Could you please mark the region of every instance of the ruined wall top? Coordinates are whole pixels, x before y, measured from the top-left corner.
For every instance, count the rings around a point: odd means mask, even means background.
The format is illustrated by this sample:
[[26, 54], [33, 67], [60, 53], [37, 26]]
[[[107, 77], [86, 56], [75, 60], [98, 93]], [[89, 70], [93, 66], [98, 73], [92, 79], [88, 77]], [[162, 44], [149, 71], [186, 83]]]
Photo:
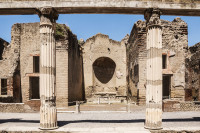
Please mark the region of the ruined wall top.
[[[122, 44], [118, 41], [113, 40], [108, 37], [110, 36], [100, 33], [97, 34], [87, 39], [86, 42], [87, 43], [91, 41], [95, 41], [96, 38], [105, 38], [110, 40], [108, 41], [118, 44], [118, 45]], [[83, 45], [84, 45], [84, 44], [83, 43]]]
[[193, 53], [197, 53], [195, 52], [200, 51], [200, 42], [190, 47], [189, 48], [190, 52]]
[[5, 78], [12, 77], [19, 63], [19, 58], [20, 52], [19, 54], [20, 48], [20, 39], [21, 25], [17, 24], [16, 24], [12, 26], [11, 37], [12, 35], [10, 45], [8, 45], [5, 47], [4, 47], [2, 56], [2, 60], [0, 60], [0, 68], [3, 68], [0, 71], [0, 78]]
[[0, 60], [2, 60], [2, 58], [4, 50], [5, 49], [8, 47], [9, 43], [3, 39], [1, 37], [0, 39]]
[[[165, 33], [168, 33], [169, 29], [166, 27], [169, 27], [173, 34], [183, 34], [187, 35], [188, 33], [187, 29], [188, 27], [187, 23], [180, 18], [178, 17], [176, 18], [172, 21], [162, 20], [161, 18], [160, 22], [161, 20], [161, 26], [164, 27], [164, 31], [166, 29], [168, 30], [163, 32]], [[135, 39], [137, 39], [141, 37], [141, 35], [146, 34], [146, 28], [147, 24], [146, 21], [144, 21], [140, 20], [136, 22], [133, 27], [128, 42], [131, 43], [135, 41]]]

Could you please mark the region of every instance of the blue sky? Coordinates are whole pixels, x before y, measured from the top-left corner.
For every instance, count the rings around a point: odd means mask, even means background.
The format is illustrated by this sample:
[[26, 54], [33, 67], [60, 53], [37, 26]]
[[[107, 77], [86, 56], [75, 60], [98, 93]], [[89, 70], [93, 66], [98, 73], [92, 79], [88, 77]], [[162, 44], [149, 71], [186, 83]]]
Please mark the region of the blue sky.
[[[85, 40], [94, 35], [98, 33], [108, 34], [110, 38], [116, 40], [120, 41], [121, 39], [125, 37], [126, 34], [130, 34], [132, 28], [135, 22], [139, 20], [144, 20], [144, 19], [143, 15], [129, 15], [109, 14], [70, 14], [66, 15], [60, 15], [58, 20], [57, 21], [58, 23], [62, 23], [68, 25], [72, 31], [73, 33], [77, 35], [78, 39], [82, 38]], [[10, 42], [11, 38], [11, 28], [13, 24], [18, 23], [39, 22], [39, 17], [36, 15], [15, 15], [7, 16], [9, 15], [5, 16], [0, 16], [0, 38], [2, 38], [9, 42]], [[200, 42], [200, 17], [189, 17], [181, 16], [181, 17], [188, 25], [188, 32], [189, 30], [188, 41], [190, 46]], [[171, 21], [178, 16], [161, 16], [161, 19], [163, 19]]]

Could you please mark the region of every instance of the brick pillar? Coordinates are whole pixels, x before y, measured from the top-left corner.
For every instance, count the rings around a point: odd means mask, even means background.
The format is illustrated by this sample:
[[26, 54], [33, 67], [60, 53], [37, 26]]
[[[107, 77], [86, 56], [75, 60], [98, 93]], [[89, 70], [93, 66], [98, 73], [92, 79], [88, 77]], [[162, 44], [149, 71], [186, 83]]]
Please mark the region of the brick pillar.
[[50, 7], [46, 8], [39, 8], [38, 12], [40, 19], [40, 70], [40, 98], [41, 102], [40, 111], [40, 129], [53, 129], [57, 128], [57, 119], [56, 100], [55, 86], [56, 64], [56, 49], [54, 33], [55, 31], [55, 20], [57, 20], [58, 16], [57, 12], [53, 9], [53, 8]]
[[146, 79], [147, 77], [146, 94], [146, 113], [145, 128], [152, 129], [161, 129], [162, 127], [162, 30], [160, 18], [160, 10], [158, 9], [149, 9], [145, 11], [145, 18], [147, 21], [147, 43], [146, 47], [147, 53], [147, 72]]

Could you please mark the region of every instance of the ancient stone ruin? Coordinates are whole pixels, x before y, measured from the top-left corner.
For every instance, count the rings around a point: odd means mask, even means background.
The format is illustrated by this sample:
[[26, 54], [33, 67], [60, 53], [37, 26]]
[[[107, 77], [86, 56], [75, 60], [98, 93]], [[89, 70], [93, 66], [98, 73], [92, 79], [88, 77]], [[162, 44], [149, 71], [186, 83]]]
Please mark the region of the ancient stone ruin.
[[[39, 80], [41, 68], [40, 65], [40, 44], [39, 23], [28, 23], [24, 24], [17, 24], [13, 25], [12, 30], [12, 39], [10, 44], [1, 39], [1, 45], [2, 49], [1, 51], [2, 59], [0, 63], [2, 69], [1, 74], [1, 102], [10, 102], [8, 103], [17, 102], [21, 102], [29, 106], [33, 110], [39, 110], [40, 106], [40, 84]], [[77, 37], [70, 31], [69, 27], [62, 24], [56, 24], [56, 34], [55, 38], [56, 46], [56, 80], [56, 88], [57, 86], [56, 94], [57, 98], [56, 99], [57, 107], [66, 107], [70, 104], [76, 104], [70, 102], [83, 100], [83, 92], [82, 53], [80, 45], [78, 43]]]
[[[165, 20], [161, 20], [162, 30], [163, 30], [162, 37], [162, 62], [161, 67], [162, 65], [162, 77], [163, 81], [162, 91], [162, 95], [164, 102], [173, 100], [184, 101], [185, 99], [185, 61], [187, 54], [187, 50], [188, 44], [187, 40], [188, 38], [187, 25], [184, 21], [179, 18], [176, 18], [171, 22]], [[146, 47], [147, 47], [146, 40], [147, 36], [146, 35], [146, 21], [137, 21], [134, 25], [130, 35], [127, 47], [127, 56], [128, 60], [127, 61], [128, 73], [130, 73], [128, 76], [128, 90], [130, 95], [133, 99], [137, 100], [138, 104], [145, 104], [147, 79], [146, 80], [147, 69], [146, 67], [147, 55], [148, 57]]]
[[127, 93], [126, 80], [126, 50], [125, 41], [123, 40], [119, 42], [112, 40], [106, 35], [100, 34], [98, 34], [88, 39], [83, 45], [83, 66], [84, 70], [85, 92], [85, 97], [87, 100], [87, 102], [97, 102], [95, 99], [97, 100], [98, 97], [106, 95], [110, 95], [113, 99], [112, 98], [112, 102], [120, 102], [120, 100], [126, 100]]
[[186, 59], [186, 72], [185, 83], [186, 81], [185, 100], [188, 101], [200, 101], [200, 69], [200, 43], [198, 43], [193, 46], [189, 47]]
[[[0, 103], [13, 103], [11, 104], [0, 104], [0, 108], [1, 112], [28, 112], [40, 110], [40, 129], [57, 129], [57, 109], [66, 107], [73, 104], [77, 101], [91, 102], [96, 103], [100, 103], [101, 97], [109, 99], [109, 103], [128, 101], [130, 103], [134, 102], [139, 105], [145, 104], [146, 108], [146, 113], [145, 128], [152, 129], [162, 129], [162, 111], [176, 110], [180, 110], [187, 101], [199, 101], [199, 65], [199, 43], [189, 48], [187, 39], [188, 31], [187, 24], [178, 17], [171, 22], [160, 19], [160, 15], [189, 15], [200, 16], [199, 1], [133, 1], [121, 1], [110, 3], [110, 1], [80, 1], [66, 2], [65, 0], [59, 1], [35, 1], [1, 0], [0, 8], [1, 10], [0, 15], [33, 14], [37, 14], [40, 18], [40, 23], [18, 24], [13, 25], [11, 33], [12, 38], [10, 43], [0, 39], [0, 95]], [[120, 42], [112, 40], [106, 35], [98, 34], [85, 41], [78, 41], [76, 37], [67, 26], [60, 24], [55, 24], [59, 14], [64, 14], [68, 13], [93, 13], [144, 14], [145, 21], [138, 21], [133, 27], [130, 36], [127, 36]], [[29, 3], [28, 6], [24, 2]]]
[[[75, 101], [82, 101], [96, 103], [107, 103], [106, 98], [110, 98], [111, 103], [131, 101], [139, 105], [145, 105], [147, 80], [146, 77], [146, 63], [147, 59], [146, 42], [146, 21], [139, 20], [134, 25], [130, 35], [126, 37], [119, 42], [111, 39], [106, 35], [100, 33], [84, 41], [78, 41], [75, 35], [71, 32], [69, 28], [63, 24], [56, 24], [56, 31], [55, 35], [56, 47], [56, 97], [57, 108], [66, 108], [67, 106], [75, 104]], [[39, 23], [26, 23], [22, 24], [17, 24], [13, 25], [11, 33], [12, 37], [10, 44], [1, 38], [0, 43], [1, 57], [0, 64], [3, 69], [1, 71], [1, 94], [0, 101], [4, 103], [24, 103], [29, 111], [38, 111], [40, 107], [40, 84], [39, 80], [40, 72], [40, 46]], [[199, 101], [199, 95], [199, 43], [193, 46], [188, 48], [187, 37], [188, 39], [187, 24], [180, 18], [176, 18], [171, 22], [161, 19], [161, 24], [163, 28], [162, 41], [162, 77], [163, 81], [162, 94], [164, 106], [165, 109], [169, 108], [169, 104], [172, 104], [183, 101]]]

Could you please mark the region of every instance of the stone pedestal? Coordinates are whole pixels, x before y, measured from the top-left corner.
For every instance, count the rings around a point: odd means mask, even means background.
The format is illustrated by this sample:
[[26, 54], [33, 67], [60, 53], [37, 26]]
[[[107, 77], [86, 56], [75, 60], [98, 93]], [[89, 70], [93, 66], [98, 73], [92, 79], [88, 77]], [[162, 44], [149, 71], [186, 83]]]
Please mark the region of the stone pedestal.
[[161, 129], [162, 127], [162, 29], [160, 19], [160, 11], [157, 9], [148, 9], [145, 14], [145, 18], [147, 21], [147, 44], [146, 48], [147, 52], [147, 72], [146, 97], [146, 113], [145, 128], [152, 129]]
[[56, 49], [54, 33], [55, 31], [55, 21], [58, 17], [57, 13], [56, 12], [53, 8], [41, 8], [37, 11], [40, 17], [40, 41], [41, 45], [40, 54], [40, 98], [41, 102], [40, 113], [40, 129], [53, 129], [57, 128], [57, 119], [56, 100], [55, 83], [56, 77], [55, 79], [56, 69]]

